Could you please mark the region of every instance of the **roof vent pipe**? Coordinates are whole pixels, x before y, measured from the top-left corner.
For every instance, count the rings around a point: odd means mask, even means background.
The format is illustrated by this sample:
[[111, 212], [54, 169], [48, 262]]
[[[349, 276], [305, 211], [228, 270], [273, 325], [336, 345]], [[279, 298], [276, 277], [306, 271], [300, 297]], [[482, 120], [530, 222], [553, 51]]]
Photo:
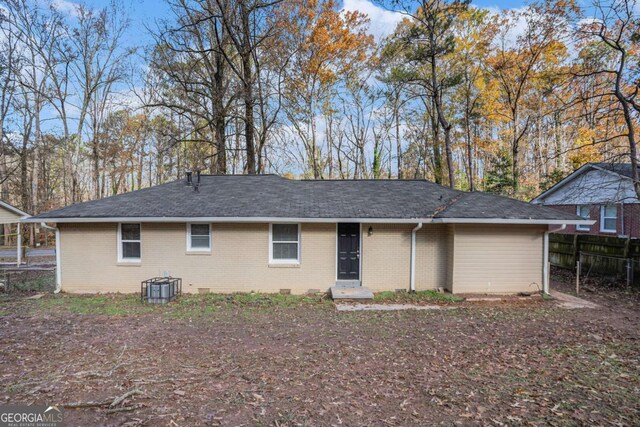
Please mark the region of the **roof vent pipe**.
[[197, 192], [199, 192], [200, 180], [200, 173], [199, 169], [196, 173], [196, 177], [197, 177], [194, 187], [194, 191]]
[[186, 171], [186, 185], [188, 186], [192, 186], [192, 172], [190, 171]]

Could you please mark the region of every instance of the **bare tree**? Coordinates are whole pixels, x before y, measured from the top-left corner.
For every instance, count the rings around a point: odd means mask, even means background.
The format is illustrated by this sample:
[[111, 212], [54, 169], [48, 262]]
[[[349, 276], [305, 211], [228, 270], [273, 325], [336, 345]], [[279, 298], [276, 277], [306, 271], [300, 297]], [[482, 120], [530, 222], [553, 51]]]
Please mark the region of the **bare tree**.
[[640, 29], [640, 18], [637, 13], [638, 3], [634, 0], [621, 0], [603, 1], [597, 0], [593, 2], [594, 18], [579, 27], [578, 34], [582, 43], [589, 44], [595, 42], [604, 47], [604, 51], [593, 46], [585, 49], [585, 54], [591, 54], [589, 60], [584, 63], [585, 67], [575, 74], [579, 78], [598, 76], [604, 76], [608, 84], [607, 90], [594, 94], [595, 98], [612, 97], [616, 100], [617, 107], [622, 113], [626, 131], [622, 136], [626, 137], [628, 149], [628, 157], [632, 166], [631, 171], [636, 194], [640, 197], [640, 175], [638, 169], [638, 155], [636, 135], [636, 128], [640, 112], [640, 102], [638, 98], [640, 91], [640, 71], [637, 52], [640, 47], [638, 36]]
[[210, 143], [211, 139], [197, 136], [203, 132], [214, 139], [215, 152], [210, 156], [214, 158], [210, 168], [213, 173], [227, 173], [227, 126], [230, 115], [230, 109], [235, 96], [228, 73], [229, 69], [228, 62], [225, 58], [231, 46], [228, 32], [221, 18], [223, 12], [219, 7], [227, 7], [224, 3], [211, 0], [179, 0], [171, 4], [173, 12], [177, 19], [177, 24], [173, 26], [165, 24], [155, 36], [156, 46], [150, 61], [153, 72], [157, 74], [158, 84], [152, 101], [147, 105], [169, 109], [191, 124], [192, 136], [184, 139], [201, 143]]

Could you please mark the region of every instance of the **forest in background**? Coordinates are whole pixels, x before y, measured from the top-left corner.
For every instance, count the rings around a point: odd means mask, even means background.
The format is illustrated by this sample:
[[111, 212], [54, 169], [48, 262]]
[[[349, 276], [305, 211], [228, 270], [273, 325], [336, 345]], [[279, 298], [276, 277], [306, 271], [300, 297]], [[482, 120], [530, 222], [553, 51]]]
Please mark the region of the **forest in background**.
[[633, 1], [594, 2], [582, 7], [570, 0], [545, 0], [512, 10], [486, 10], [462, 0], [392, 0], [376, 5], [399, 14], [396, 28], [383, 38], [372, 35], [366, 13], [345, 10], [336, 0], [169, 0], [171, 16], [138, 30], [150, 32], [154, 43], [126, 48], [122, 40], [131, 23], [126, 7], [115, 0], [103, 9], [72, 2], [71, 12], [52, 0], [1, 0], [0, 11], [0, 198], [34, 214], [76, 202], [97, 199], [181, 178], [186, 170], [215, 174], [276, 174], [319, 179], [424, 178], [462, 190], [491, 191], [527, 200], [583, 164], [590, 161], [637, 162], [636, 132], [640, 110], [639, 87], [640, 8]]

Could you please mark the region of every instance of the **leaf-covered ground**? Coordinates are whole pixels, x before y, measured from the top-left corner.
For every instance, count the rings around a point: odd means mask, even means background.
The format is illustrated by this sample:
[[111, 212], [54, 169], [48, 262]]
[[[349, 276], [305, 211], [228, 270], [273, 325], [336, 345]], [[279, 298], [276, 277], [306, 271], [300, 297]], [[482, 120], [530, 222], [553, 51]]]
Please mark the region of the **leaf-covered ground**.
[[337, 313], [330, 302], [316, 298], [245, 296], [195, 296], [165, 307], [140, 306], [135, 298], [118, 296], [80, 297], [48, 296], [38, 300], [5, 297], [0, 304], [0, 403], [56, 403], [82, 407], [65, 409], [68, 425], [146, 425], [150, 426], [233, 425], [470, 425], [583, 425], [638, 425], [640, 421], [640, 311], [632, 304], [617, 306], [614, 299], [600, 310], [569, 310], [558, 308], [553, 301], [515, 302], [477, 305], [467, 304], [451, 310]]

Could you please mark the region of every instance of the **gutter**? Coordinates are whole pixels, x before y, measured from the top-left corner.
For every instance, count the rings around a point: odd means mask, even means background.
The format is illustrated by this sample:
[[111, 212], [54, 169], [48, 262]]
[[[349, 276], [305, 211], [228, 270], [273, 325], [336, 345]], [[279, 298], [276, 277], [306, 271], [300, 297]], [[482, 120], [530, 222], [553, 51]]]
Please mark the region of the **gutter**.
[[60, 232], [59, 228], [50, 226], [43, 222], [41, 222], [41, 226], [44, 228], [55, 232], [55, 239], [56, 245], [55, 243], [56, 249], [55, 247], [56, 255], [56, 285], [54, 293], [58, 294], [61, 290], [61, 264], [60, 241]]
[[51, 223], [128, 223], [173, 223], [196, 222], [227, 223], [331, 223], [348, 222], [409, 224], [421, 223], [448, 224], [493, 224], [526, 225], [560, 225], [564, 224], [577, 225], [591, 225], [596, 222], [592, 220], [573, 220], [535, 219], [475, 218], [434, 218], [430, 217], [420, 218], [378, 218], [356, 217], [344, 218], [314, 217], [310, 218], [296, 217], [95, 217], [73, 218], [42, 218], [32, 217], [21, 221], [25, 223], [41, 223], [45, 221]]
[[560, 227], [553, 229], [546, 230], [544, 233], [543, 254], [543, 294], [549, 294], [549, 234], [553, 232], [561, 231], [566, 229], [567, 224], [562, 224]]
[[410, 272], [410, 292], [415, 292], [415, 269], [416, 247], [416, 234], [423, 226], [423, 222], [419, 222], [412, 230], [411, 235], [411, 249]]

